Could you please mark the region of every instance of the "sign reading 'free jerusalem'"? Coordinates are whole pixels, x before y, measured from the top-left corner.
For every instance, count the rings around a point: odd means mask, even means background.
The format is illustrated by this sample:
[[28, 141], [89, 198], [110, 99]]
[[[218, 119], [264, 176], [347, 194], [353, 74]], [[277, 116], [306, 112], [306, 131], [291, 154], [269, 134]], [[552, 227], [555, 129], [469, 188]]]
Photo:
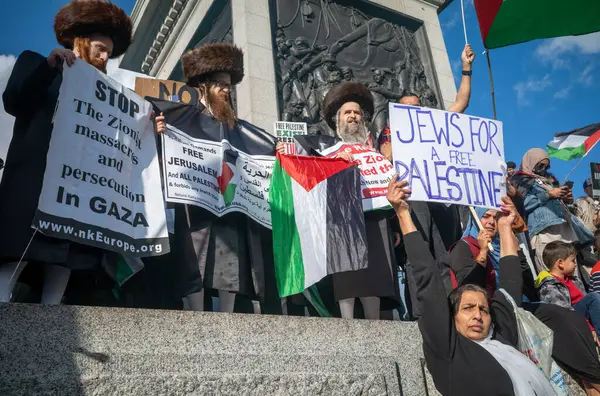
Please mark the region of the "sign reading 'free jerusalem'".
[[506, 192], [504, 152], [502, 122], [446, 111], [390, 103], [389, 107], [394, 166], [401, 180], [408, 180], [412, 191], [411, 200], [460, 204], [488, 208], [498, 208], [501, 203], [501, 198]]
[[169, 248], [154, 131], [151, 118], [151, 105], [134, 93], [79, 59], [73, 66], [64, 68], [52, 134], [50, 141], [42, 190], [32, 226], [44, 234], [121, 253], [128, 256], [141, 257], [169, 253]]
[[166, 201], [199, 206], [220, 217], [231, 212], [240, 212], [245, 214], [267, 228], [271, 228], [271, 215], [268, 201], [271, 176], [274, 164], [274, 156], [249, 155], [233, 147], [227, 140], [217, 141], [194, 138], [167, 123], [167, 131], [162, 134], [162, 153], [164, 172], [164, 188]]

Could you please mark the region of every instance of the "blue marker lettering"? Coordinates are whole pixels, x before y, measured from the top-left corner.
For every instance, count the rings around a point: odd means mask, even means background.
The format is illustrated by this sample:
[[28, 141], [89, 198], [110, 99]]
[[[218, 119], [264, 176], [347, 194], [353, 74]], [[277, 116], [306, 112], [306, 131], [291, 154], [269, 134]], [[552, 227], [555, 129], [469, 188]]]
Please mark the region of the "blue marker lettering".
[[[481, 149], [486, 154], [489, 147], [489, 134], [490, 136], [489, 129], [487, 124], [484, 120], [479, 126], [478, 135], [478, 142]], [[484, 141], [485, 143], [485, 149], [482, 145], [481, 139], [482, 135], [481, 132], [484, 127], [485, 127], [485, 133], [486, 133]]]
[[448, 113], [445, 113], [445, 118], [446, 130], [444, 130], [441, 126], [438, 133], [433, 116], [430, 111], [430, 113], [431, 120], [436, 136], [438, 145], [439, 143], [440, 145], [443, 137], [447, 147], [449, 144], [449, 130], [448, 117]]
[[415, 160], [413, 158], [411, 161], [410, 170], [409, 183], [412, 187], [413, 185], [413, 179], [419, 179], [424, 190], [428, 197], [430, 197], [430, 194], [429, 183], [426, 184]]
[[438, 158], [437, 159], [439, 162], [440, 158], [435, 149], [435, 147], [432, 147], [431, 159], [433, 162], [434, 158]]
[[457, 168], [453, 166], [449, 166], [447, 169], [446, 178], [448, 185], [455, 188], [458, 192], [458, 196], [454, 196], [452, 193], [452, 189], [450, 188], [447, 189], [448, 194], [451, 200], [455, 201], [456, 202], [461, 200], [463, 196], [463, 194], [461, 188], [459, 184], [450, 180], [450, 176], [449, 175], [452, 171], [455, 173], [456, 177], [459, 177], [459, 172]]
[[[440, 183], [440, 181], [445, 181], [447, 180], [445, 176], [440, 176], [440, 174], [444, 174], [442, 171], [442, 173], [438, 172], [438, 167], [441, 166], [445, 166], [447, 162], [443, 161], [435, 161], [434, 164], [435, 175], [436, 177], [438, 196], [433, 196], [430, 198], [446, 201], [450, 200], [449, 198], [442, 195], [442, 189]], [[448, 175], [447, 174], [447, 170], [445, 174]]]
[[[421, 124], [420, 121], [419, 114], [426, 114], [430, 116], [432, 121], [433, 121], [433, 117], [431, 117], [431, 111], [416, 110], [417, 124], [419, 131], [420, 142], [423, 143], [435, 143], [435, 139], [430, 140], [426, 140], [423, 136], [422, 130], [421, 127], [426, 127], [429, 125], [425, 124]], [[428, 127], [425, 131], [427, 132], [427, 129], [429, 129]], [[434, 128], [434, 133], [435, 135], [435, 130]], [[435, 128], [435, 125], [433, 127]]]
[[473, 121], [476, 121], [480, 119], [476, 117], [469, 117], [469, 124], [471, 139], [471, 144], [472, 148], [471, 151], [475, 152], [474, 138], [475, 137], [473, 136], [478, 134], [474, 133], [473, 125]]
[[499, 198], [499, 193], [502, 191], [496, 186], [500, 186], [500, 182], [495, 180], [497, 179], [496, 178], [503, 180], [505, 176], [504, 175], [503, 173], [497, 172], [491, 171], [493, 172], [489, 172], [490, 176], [490, 183], [492, 187], [493, 185], [494, 199], [494, 206], [499, 207], [500, 207], [501, 200]]
[[[407, 165], [400, 161], [395, 160], [394, 164], [395, 168], [398, 175], [398, 180], [403, 180], [407, 177], [408, 173], [409, 170]], [[401, 172], [401, 168], [403, 169]]]
[[456, 128], [460, 137], [460, 142], [458, 143], [452, 142], [452, 146], [457, 147], [462, 147], [464, 143], [464, 137], [459, 125], [458, 125], [454, 123], [454, 118], [459, 119], [460, 117], [458, 113], [452, 113], [450, 116], [450, 124], [454, 127]]
[[413, 108], [409, 106], [398, 105], [394, 105], [394, 108], [403, 109], [407, 111], [409, 117], [411, 128], [410, 134], [410, 138], [408, 139], [402, 139], [401, 135], [399, 130], [396, 130], [396, 134], [399, 141], [403, 143], [410, 143], [414, 141], [415, 133], [414, 123], [412, 117], [410, 110]]
[[[501, 156], [500, 151], [497, 145], [493, 139], [497, 136], [498, 132], [498, 127], [496, 123], [492, 121], [490, 121], [490, 146], [494, 146], [498, 155]], [[492, 153], [491, 147], [490, 149], [490, 153]], [[493, 128], [493, 133], [492, 130], [492, 126]]]

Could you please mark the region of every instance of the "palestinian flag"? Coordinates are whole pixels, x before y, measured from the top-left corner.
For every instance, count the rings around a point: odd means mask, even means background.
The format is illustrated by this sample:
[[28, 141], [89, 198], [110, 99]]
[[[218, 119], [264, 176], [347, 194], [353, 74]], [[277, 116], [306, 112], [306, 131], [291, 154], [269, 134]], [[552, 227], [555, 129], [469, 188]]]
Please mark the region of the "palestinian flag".
[[276, 277], [280, 298], [301, 293], [329, 274], [363, 269], [367, 267], [367, 249], [365, 223], [360, 193], [360, 176], [358, 168], [352, 164], [339, 159], [277, 155], [271, 181], [269, 198], [272, 218], [273, 244]]
[[217, 177], [217, 180], [221, 194], [224, 200], [225, 206], [229, 206], [234, 199], [237, 185], [236, 172], [237, 170], [236, 163], [238, 155], [234, 150], [225, 150], [223, 154], [224, 158], [222, 165], [221, 175]]
[[485, 48], [491, 49], [525, 42], [537, 39], [549, 38], [562, 36], [579, 35], [600, 31], [600, 1], [595, 0], [475, 0], [474, 3]]
[[566, 161], [585, 156], [594, 146], [600, 139], [600, 123], [596, 123], [591, 125], [568, 132], [557, 133], [552, 141], [547, 144], [547, 149], [550, 156]]

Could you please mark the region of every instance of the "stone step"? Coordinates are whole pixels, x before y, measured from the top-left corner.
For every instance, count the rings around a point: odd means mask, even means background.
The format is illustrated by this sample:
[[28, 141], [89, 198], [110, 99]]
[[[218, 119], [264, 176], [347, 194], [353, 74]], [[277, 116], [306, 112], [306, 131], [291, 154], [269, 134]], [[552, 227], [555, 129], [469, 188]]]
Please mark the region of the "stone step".
[[[421, 337], [416, 323], [279, 316], [65, 306], [14, 304], [0, 304], [0, 396], [103, 395], [145, 396], [150, 395], [242, 395], [249, 396], [368, 395], [439, 396], [424, 366]], [[585, 395], [570, 378], [571, 395]]]

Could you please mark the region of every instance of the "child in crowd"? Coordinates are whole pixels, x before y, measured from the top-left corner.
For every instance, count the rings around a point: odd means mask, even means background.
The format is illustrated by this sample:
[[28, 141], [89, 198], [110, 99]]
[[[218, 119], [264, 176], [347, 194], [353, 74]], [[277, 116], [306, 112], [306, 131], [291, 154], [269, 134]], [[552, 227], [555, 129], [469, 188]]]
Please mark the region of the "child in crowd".
[[[590, 276], [591, 274], [590, 283], [590, 291], [600, 293], [600, 261], [598, 261], [594, 266], [591, 271]], [[600, 260], [600, 233], [600, 229], [595, 231], [594, 237], [594, 241], [595, 251], [598, 259]]]
[[585, 289], [582, 283], [576, 275], [577, 268], [576, 259], [576, 251], [572, 244], [559, 241], [555, 241], [546, 245], [543, 254], [543, 262], [549, 270], [541, 272], [536, 280], [535, 285], [539, 292], [541, 301], [545, 303], [555, 304], [567, 308], [571, 308], [584, 314], [595, 330], [596, 334], [600, 336], [600, 293], [594, 293], [586, 294]]

